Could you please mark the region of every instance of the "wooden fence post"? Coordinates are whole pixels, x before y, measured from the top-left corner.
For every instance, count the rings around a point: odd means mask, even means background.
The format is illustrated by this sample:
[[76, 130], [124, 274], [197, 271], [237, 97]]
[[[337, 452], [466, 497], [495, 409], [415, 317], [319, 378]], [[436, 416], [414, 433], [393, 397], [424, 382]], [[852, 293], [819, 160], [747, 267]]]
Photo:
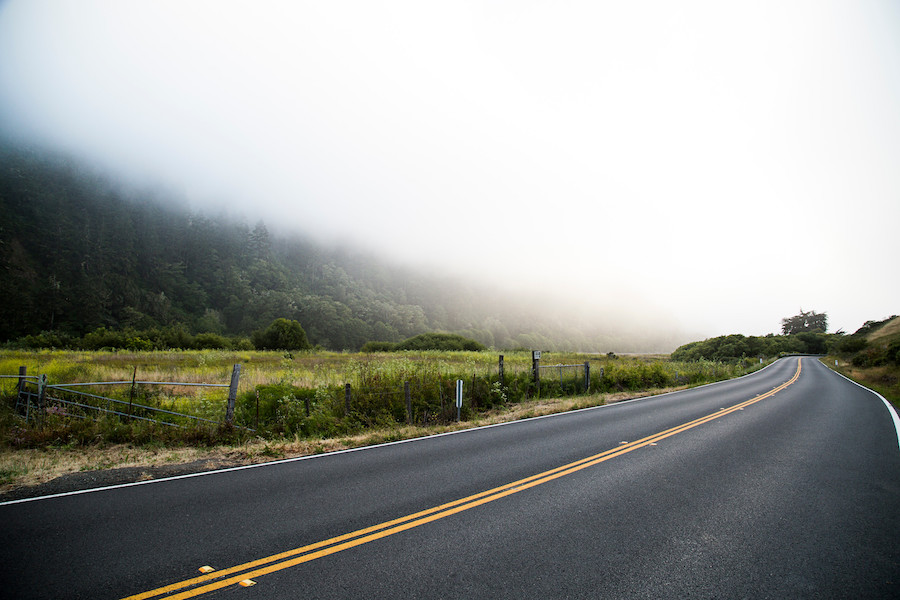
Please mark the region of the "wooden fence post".
[[346, 382], [345, 387], [345, 415], [348, 415], [350, 413], [351, 403], [351, 384]]
[[413, 417], [412, 412], [411, 401], [410, 382], [405, 380], [404, 385], [404, 391], [405, 399], [407, 414], [407, 424], [412, 424]]
[[505, 387], [504, 368], [504, 355], [500, 354], [499, 357], [499, 379], [501, 387]]
[[540, 394], [540, 363], [541, 351], [532, 351], [533, 371], [533, 380], [535, 385], [537, 389], [538, 397]]
[[227, 404], [225, 420], [226, 424], [230, 426], [233, 422], [236, 398], [240, 375], [241, 366], [239, 363], [234, 365], [229, 389], [228, 404]]
[[27, 366], [20, 366], [18, 370], [18, 381], [17, 396], [17, 400], [20, 398], [24, 391], [24, 387], [26, 382], [27, 372]]
[[584, 374], [585, 390], [585, 394], [588, 394], [590, 391], [590, 365], [589, 361], [585, 361], [584, 366]]
[[43, 426], [44, 416], [44, 412], [46, 396], [47, 378], [46, 374], [42, 374], [39, 379], [38, 388], [38, 413], [37, 420], [41, 427]]
[[133, 415], [133, 402], [135, 390], [136, 374], [137, 366], [134, 366], [133, 375], [129, 399], [129, 415]]

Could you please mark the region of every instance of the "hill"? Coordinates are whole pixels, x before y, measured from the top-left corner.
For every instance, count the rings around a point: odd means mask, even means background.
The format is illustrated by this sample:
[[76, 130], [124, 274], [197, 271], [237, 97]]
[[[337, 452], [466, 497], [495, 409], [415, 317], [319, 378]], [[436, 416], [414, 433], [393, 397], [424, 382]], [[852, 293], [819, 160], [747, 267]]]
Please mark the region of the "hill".
[[496, 290], [388, 264], [364, 252], [323, 246], [302, 235], [275, 236], [261, 220], [253, 226], [225, 214], [209, 215], [189, 209], [183, 199], [163, 190], [134, 189], [71, 158], [7, 145], [0, 149], [0, 278], [6, 297], [0, 307], [0, 342], [48, 331], [79, 337], [98, 328], [123, 329], [177, 328], [193, 333], [247, 336], [278, 318], [299, 320], [314, 345], [336, 350], [356, 350], [370, 340], [397, 342], [425, 332], [444, 331], [464, 335], [490, 347], [594, 351], [660, 351], [675, 346], [664, 334], [648, 331], [635, 338], [624, 326], [583, 318], [564, 307], [539, 313]]
[[870, 343], [874, 343], [880, 340], [884, 343], [889, 343], [900, 338], [900, 317], [895, 316], [870, 331], [866, 336], [866, 340]]

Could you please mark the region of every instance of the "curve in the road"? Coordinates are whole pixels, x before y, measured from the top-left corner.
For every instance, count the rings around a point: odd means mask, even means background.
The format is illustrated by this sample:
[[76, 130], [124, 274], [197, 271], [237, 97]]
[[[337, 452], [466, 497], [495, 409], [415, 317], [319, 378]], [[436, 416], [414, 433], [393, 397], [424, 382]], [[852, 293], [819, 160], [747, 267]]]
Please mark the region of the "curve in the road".
[[[181, 590], [186, 591], [166, 597], [174, 600], [194, 597], [234, 585], [251, 585], [256, 578], [301, 564], [423, 525], [503, 498], [593, 466], [644, 447], [654, 445], [659, 441], [715, 420], [771, 397], [795, 383], [800, 377], [803, 365], [798, 358], [796, 371], [790, 379], [769, 391], [720, 410], [631, 442], [622, 442], [619, 446], [577, 461], [438, 506], [342, 535], [218, 571], [212, 570], [200, 576], [127, 597], [123, 600], [146, 600]], [[897, 422], [896, 414], [891, 410], [892, 418]]]

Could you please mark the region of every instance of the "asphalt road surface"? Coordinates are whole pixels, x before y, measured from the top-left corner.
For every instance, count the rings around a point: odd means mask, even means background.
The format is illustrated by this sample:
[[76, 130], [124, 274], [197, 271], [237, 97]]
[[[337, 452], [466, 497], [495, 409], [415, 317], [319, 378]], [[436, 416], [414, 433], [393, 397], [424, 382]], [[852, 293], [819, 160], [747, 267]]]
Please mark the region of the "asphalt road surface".
[[879, 396], [831, 372], [815, 358], [786, 358], [749, 377], [690, 390], [560, 415], [413, 441], [235, 470], [0, 505], [0, 597], [7, 598], [517, 598], [900, 598], [900, 449], [895, 414]]

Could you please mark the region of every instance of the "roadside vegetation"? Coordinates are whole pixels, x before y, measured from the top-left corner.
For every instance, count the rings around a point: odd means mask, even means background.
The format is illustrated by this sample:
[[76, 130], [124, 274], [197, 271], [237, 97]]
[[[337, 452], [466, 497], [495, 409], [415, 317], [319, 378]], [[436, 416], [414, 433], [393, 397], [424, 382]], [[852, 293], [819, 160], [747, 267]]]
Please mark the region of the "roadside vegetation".
[[[609, 354], [543, 353], [540, 386], [533, 381], [531, 352], [504, 352], [504, 375], [500, 380], [499, 354], [481, 351], [415, 351], [364, 353], [205, 350], [140, 352], [118, 351], [0, 350], [0, 374], [13, 375], [24, 365], [29, 375], [46, 374], [50, 383], [145, 380], [149, 381], [227, 383], [233, 364], [243, 365], [233, 426], [209, 425], [174, 428], [116, 417], [73, 419], [51, 412], [27, 423], [16, 411], [16, 379], [2, 379], [2, 408], [0, 412], [0, 486], [43, 481], [65, 472], [127, 466], [155, 465], [206, 459], [215, 463], [254, 462], [372, 444], [609, 403], [624, 399], [731, 378], [761, 367], [757, 359], [726, 363], [709, 361], [679, 362], [664, 356], [619, 357]], [[167, 386], [138, 386], [139, 400], [222, 422], [228, 389]], [[464, 401], [458, 424], [454, 393], [457, 379], [464, 381]], [[127, 398], [132, 386], [124, 385], [102, 393]], [[589, 387], [585, 389], [583, 363], [590, 364]], [[346, 384], [352, 389], [348, 411]], [[409, 384], [410, 402], [406, 403], [405, 384]]]
[[[114, 416], [74, 419], [50, 406], [27, 422], [17, 407], [17, 378], [0, 379], [0, 490], [43, 482], [66, 473], [123, 467], [149, 468], [203, 460], [206, 467], [229, 466], [356, 447], [600, 405], [736, 377], [760, 368], [781, 354], [802, 353], [821, 354], [826, 365], [875, 390], [900, 407], [900, 317], [868, 322], [852, 335], [823, 333], [824, 315], [801, 312], [805, 325], [799, 327], [795, 318], [783, 320], [790, 333], [760, 337], [732, 335], [686, 344], [670, 355], [625, 356], [555, 352], [541, 355], [540, 385], [535, 382], [530, 351], [504, 351], [501, 378], [500, 355], [465, 337], [441, 333], [415, 336], [402, 343], [368, 345], [365, 353], [332, 352], [311, 347], [297, 321], [277, 320], [235, 349], [153, 350], [110, 348], [110, 339], [129, 339], [126, 332], [95, 333], [102, 350], [0, 349], [0, 374], [14, 376], [23, 365], [30, 376], [45, 375], [50, 384], [110, 381], [125, 382], [96, 393], [122, 399], [137, 398], [141, 404], [193, 415], [213, 422], [176, 428]], [[176, 385], [127, 385], [132, 381], [227, 384], [234, 364], [242, 366], [232, 425], [224, 425], [228, 389]], [[457, 413], [455, 395], [456, 380], [463, 380], [464, 404]], [[278, 350], [258, 350], [254, 347], [283, 348]]]
[[789, 354], [820, 354], [825, 364], [882, 395], [900, 410], [900, 317], [895, 316], [879, 321], [868, 321], [856, 331], [849, 335], [843, 332], [825, 333], [828, 325], [828, 316], [824, 313], [800, 311], [800, 314], [782, 319], [782, 335], [753, 336], [727, 335], [682, 345], [672, 353], [672, 360], [679, 361], [712, 360], [728, 363], [758, 356], [775, 356]]
[[798, 315], [782, 319], [782, 335], [748, 336], [737, 334], [722, 336], [686, 344], [676, 349], [672, 354], [673, 360], [693, 361], [698, 360], [734, 361], [752, 357], [775, 356], [790, 354], [825, 354], [830, 347], [841, 342], [845, 337], [843, 333], [827, 334], [827, 314], [801, 310]]
[[856, 381], [880, 393], [900, 409], [900, 317], [895, 316], [879, 321], [869, 321], [851, 335], [843, 332], [825, 333], [827, 314], [801, 311], [799, 315], [782, 320], [783, 335], [754, 336], [728, 335], [690, 343], [680, 347], [673, 352], [671, 358], [676, 361], [710, 360], [724, 362], [731, 362], [759, 356], [774, 356], [794, 353], [822, 355], [824, 363]]
[[870, 321], [852, 335], [846, 336], [838, 343], [833, 345], [829, 354], [823, 360], [825, 364], [852, 379], [878, 392], [900, 410], [900, 317], [895, 316], [882, 321]]

